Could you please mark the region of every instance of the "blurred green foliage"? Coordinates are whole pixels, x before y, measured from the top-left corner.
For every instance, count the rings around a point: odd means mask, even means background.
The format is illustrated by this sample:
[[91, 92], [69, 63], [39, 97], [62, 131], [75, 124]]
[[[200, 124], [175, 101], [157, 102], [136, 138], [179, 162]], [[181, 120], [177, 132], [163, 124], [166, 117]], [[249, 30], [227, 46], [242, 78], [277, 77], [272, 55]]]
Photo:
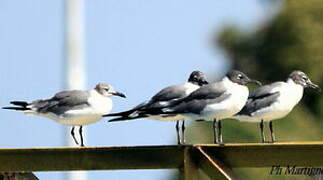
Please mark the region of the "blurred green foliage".
[[[246, 32], [234, 26], [224, 28], [216, 40], [216, 44], [223, 48], [233, 63], [233, 67], [247, 73], [251, 77], [255, 77], [264, 83], [269, 83], [275, 81], [284, 81], [292, 70], [301, 70], [308, 74], [312, 81], [322, 87], [323, 85], [323, 0], [310, 0], [302, 1], [290, 0], [285, 2], [278, 13], [260, 27], [258, 27], [252, 32]], [[323, 114], [322, 110], [323, 106], [323, 98], [322, 93], [318, 93], [309, 90], [305, 92], [303, 99], [286, 118], [274, 122], [274, 128], [278, 141], [323, 141]], [[223, 132], [225, 142], [260, 142], [258, 124], [246, 123], [241, 123], [234, 120], [226, 120], [222, 122], [224, 127]], [[256, 169], [240, 169], [236, 171], [242, 179], [307, 179], [310, 177], [300, 176], [269, 176], [270, 169]], [[212, 142], [211, 123], [205, 123], [202, 125], [194, 125], [200, 127], [191, 127], [188, 137], [195, 142]], [[195, 131], [194, 128], [200, 128]]]
[[[251, 33], [244, 32], [233, 26], [227, 27], [221, 32], [216, 41], [227, 53], [233, 61], [235, 68], [243, 71], [252, 77], [256, 77], [265, 82], [269, 82], [281, 80], [285, 80], [289, 73], [294, 70], [298, 69], [306, 72], [313, 81], [322, 85], [323, 83], [323, 50], [323, 1], [317, 0], [310, 0], [306, 1], [286, 1], [285, 5], [280, 12], [271, 20], [258, 29]], [[306, 104], [314, 114], [322, 114], [319, 107], [323, 105], [319, 94], [309, 93], [309, 98], [305, 99]]]

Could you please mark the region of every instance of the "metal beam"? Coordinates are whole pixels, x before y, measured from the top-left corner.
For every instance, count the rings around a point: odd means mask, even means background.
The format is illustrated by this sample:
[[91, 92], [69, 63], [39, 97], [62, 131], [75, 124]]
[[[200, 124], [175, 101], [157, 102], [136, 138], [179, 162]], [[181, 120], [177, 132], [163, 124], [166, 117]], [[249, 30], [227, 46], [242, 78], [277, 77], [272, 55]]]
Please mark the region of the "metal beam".
[[198, 147], [200, 146], [213, 158], [221, 159], [221, 161], [230, 167], [235, 168], [242, 167], [246, 168], [251, 167], [270, 167], [274, 165], [286, 166], [289, 165], [304, 166], [319, 167], [323, 166], [323, 146], [323, 142], [288, 142], [284, 143], [251, 143], [235, 144], [213, 145], [195, 145]]
[[0, 172], [21, 171], [56, 171], [79, 170], [102, 170], [125, 169], [163, 169], [180, 168], [183, 164], [183, 153], [184, 147], [172, 146], [147, 146], [143, 147], [97, 147], [75, 148], [50, 148], [48, 149], [44, 148], [22, 149], [0, 149]]
[[0, 149], [0, 172], [11, 172], [52, 171], [85, 170], [148, 169], [182, 169], [184, 178], [194, 180], [198, 173], [196, 173], [197, 169], [202, 169], [211, 177], [219, 172], [222, 177], [234, 179], [230, 168], [249, 167], [271, 167], [275, 165], [285, 166], [289, 165], [319, 167], [323, 167], [323, 142], [297, 142], [295, 143], [284, 143], [264, 144], [250, 143], [236, 144], [214, 145], [207, 144], [203, 145], [171, 146], [147, 146], [125, 147], [91, 147], [79, 148], [75, 147], [61, 148], [42, 148], [20, 149]]

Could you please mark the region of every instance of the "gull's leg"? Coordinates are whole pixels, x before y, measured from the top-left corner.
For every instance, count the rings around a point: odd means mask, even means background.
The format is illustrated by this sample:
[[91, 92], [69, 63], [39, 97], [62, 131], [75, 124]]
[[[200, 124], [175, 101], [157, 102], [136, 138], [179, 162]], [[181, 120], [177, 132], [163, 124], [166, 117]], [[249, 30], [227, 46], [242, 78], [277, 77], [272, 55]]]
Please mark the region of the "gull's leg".
[[185, 144], [185, 128], [186, 130], [185, 124], [185, 120], [182, 120], [182, 144]]
[[177, 134], [177, 144], [180, 145], [181, 143], [180, 135], [179, 126], [179, 121], [176, 121], [176, 126], [175, 126]]
[[261, 136], [262, 143], [265, 143], [265, 139], [264, 130], [264, 122], [265, 121], [261, 120], [260, 124], [259, 128], [260, 126]]
[[213, 138], [215, 144], [217, 144], [218, 141], [217, 134], [218, 136], [217, 121], [215, 117], [213, 120], [213, 136], [214, 140]]
[[81, 140], [81, 147], [84, 147], [83, 137], [82, 130], [83, 126], [80, 126], [79, 132]]
[[74, 131], [75, 127], [73, 126], [71, 130], [71, 134], [75, 143], [78, 145], [79, 145], [79, 144], [75, 137]]
[[273, 129], [273, 125], [271, 120], [269, 123], [269, 126], [271, 134], [272, 143], [276, 141], [274, 132]]
[[219, 141], [217, 142], [222, 143], [223, 143], [222, 134], [222, 125], [220, 119], [218, 122], [218, 127], [217, 125], [218, 129], [218, 135]]

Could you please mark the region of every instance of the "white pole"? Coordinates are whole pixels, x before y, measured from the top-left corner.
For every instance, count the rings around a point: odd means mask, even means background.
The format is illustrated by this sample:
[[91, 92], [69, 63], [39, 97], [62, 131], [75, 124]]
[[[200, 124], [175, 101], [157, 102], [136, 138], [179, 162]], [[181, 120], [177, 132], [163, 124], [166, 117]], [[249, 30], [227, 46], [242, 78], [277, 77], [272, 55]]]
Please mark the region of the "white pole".
[[[85, 65], [84, 63], [85, 59], [84, 36], [84, 0], [66, 0], [65, 9], [66, 16], [65, 23], [66, 30], [65, 39], [65, 52], [66, 60], [65, 58], [66, 66], [66, 72], [65, 76], [66, 80], [65, 85], [67, 89], [85, 89]], [[71, 172], [67, 174], [67, 180], [86, 180], [86, 173], [83, 171], [79, 171], [75, 172]], [[76, 145], [71, 137], [70, 133], [71, 127], [65, 129], [65, 138], [64, 142], [69, 146], [74, 146]], [[75, 134], [80, 143], [80, 138], [78, 134], [78, 128], [75, 129]], [[84, 130], [83, 132], [83, 137], [86, 137]]]

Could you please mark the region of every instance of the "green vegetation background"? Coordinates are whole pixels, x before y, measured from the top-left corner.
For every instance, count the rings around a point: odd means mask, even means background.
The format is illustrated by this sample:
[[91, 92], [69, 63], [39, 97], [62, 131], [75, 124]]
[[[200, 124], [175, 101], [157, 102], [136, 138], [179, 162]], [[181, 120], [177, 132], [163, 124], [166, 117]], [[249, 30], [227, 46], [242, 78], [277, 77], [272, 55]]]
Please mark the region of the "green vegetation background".
[[[247, 73], [251, 77], [256, 77], [264, 83], [269, 83], [275, 81], [284, 81], [290, 72], [297, 69], [301, 70], [307, 73], [312, 81], [323, 87], [323, 0], [286, 0], [276, 15], [252, 32], [247, 32], [234, 26], [227, 26], [217, 37], [215, 42], [218, 46], [222, 47], [232, 61], [233, 67]], [[323, 98], [322, 93], [318, 93], [310, 90], [306, 90], [302, 100], [286, 118], [274, 121], [274, 128], [278, 141], [323, 141]], [[223, 123], [223, 133], [225, 142], [260, 142], [258, 124], [248, 123], [241, 123], [234, 120], [225, 120]], [[309, 177], [303, 176], [269, 176], [270, 169], [255, 169], [239, 169], [236, 171], [241, 179], [310, 179]], [[190, 127], [188, 134], [189, 141], [204, 142], [210, 142], [212, 138], [211, 128], [211, 124], [205, 123], [201, 123], [193, 127]], [[267, 134], [269, 134], [267, 127]]]

